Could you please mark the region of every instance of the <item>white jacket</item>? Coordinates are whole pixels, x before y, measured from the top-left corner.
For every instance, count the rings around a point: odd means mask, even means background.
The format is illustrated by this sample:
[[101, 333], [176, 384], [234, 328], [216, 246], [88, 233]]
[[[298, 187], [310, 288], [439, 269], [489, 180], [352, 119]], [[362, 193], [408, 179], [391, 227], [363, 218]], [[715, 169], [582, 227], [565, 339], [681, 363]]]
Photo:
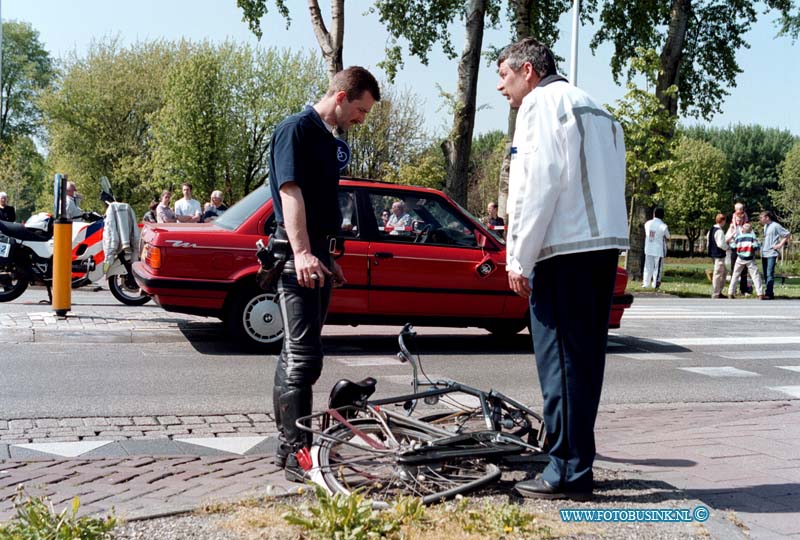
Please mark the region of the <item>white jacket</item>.
[[128, 252], [128, 259], [132, 261], [138, 260], [138, 249], [139, 231], [135, 215], [131, 207], [126, 203], [111, 202], [106, 210], [103, 235], [103, 248], [106, 262], [110, 264], [120, 251]]
[[649, 256], [666, 257], [666, 247], [665, 240], [670, 238], [668, 227], [660, 218], [654, 218], [646, 222], [644, 226], [645, 234], [644, 254]]
[[517, 118], [511, 158], [508, 201], [509, 231], [507, 238], [507, 270], [529, 276], [536, 262], [555, 256], [572, 253], [610, 249], [627, 249], [629, 244], [625, 198], [625, 149], [622, 129], [619, 123], [582, 90], [571, 85], [558, 75], [546, 78], [523, 99]]

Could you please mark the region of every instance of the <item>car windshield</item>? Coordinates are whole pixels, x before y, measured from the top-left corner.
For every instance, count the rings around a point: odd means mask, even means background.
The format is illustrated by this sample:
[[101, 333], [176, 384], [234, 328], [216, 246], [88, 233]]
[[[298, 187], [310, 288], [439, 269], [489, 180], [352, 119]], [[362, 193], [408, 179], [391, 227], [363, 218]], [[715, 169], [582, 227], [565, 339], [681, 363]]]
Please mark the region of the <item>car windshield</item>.
[[268, 184], [263, 184], [228, 209], [224, 214], [214, 221], [214, 224], [223, 228], [230, 230], [235, 230], [249, 217], [271, 199], [271, 192]]
[[[475, 222], [486, 228], [483, 221], [472, 214], [457, 202], [455, 204], [460, 208], [462, 212]], [[496, 231], [492, 230], [487, 231], [497, 240], [502, 244], [506, 244], [504, 238]]]

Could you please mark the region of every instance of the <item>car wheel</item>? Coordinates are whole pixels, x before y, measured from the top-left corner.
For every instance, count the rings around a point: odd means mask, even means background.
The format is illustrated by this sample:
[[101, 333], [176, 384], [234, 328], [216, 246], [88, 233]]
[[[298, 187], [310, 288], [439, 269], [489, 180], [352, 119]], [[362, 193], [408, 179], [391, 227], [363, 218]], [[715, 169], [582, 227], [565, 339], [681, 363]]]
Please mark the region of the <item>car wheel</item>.
[[494, 335], [500, 337], [509, 337], [517, 334], [530, 326], [530, 317], [524, 317], [517, 320], [501, 320], [485, 326], [484, 328]]
[[255, 351], [271, 354], [275, 354], [281, 350], [283, 339], [283, 323], [277, 293], [255, 289], [245, 289], [238, 293], [235, 301], [231, 303], [226, 321], [235, 342]]

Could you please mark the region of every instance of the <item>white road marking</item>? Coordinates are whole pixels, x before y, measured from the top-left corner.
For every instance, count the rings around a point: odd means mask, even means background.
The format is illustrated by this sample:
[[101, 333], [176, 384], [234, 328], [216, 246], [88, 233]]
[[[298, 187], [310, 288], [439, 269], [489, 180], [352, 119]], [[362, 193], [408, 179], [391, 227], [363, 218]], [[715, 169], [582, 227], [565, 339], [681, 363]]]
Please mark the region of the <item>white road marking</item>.
[[267, 437], [218, 437], [216, 438], [200, 438], [174, 439], [177, 441], [188, 444], [206, 447], [221, 451], [243, 455], [258, 444], [267, 439]]
[[662, 339], [656, 338], [632, 338], [637, 341], [664, 346], [672, 345], [683, 346], [702, 346], [767, 345], [777, 345], [800, 344], [800, 336], [777, 336], [771, 337], [749, 336], [736, 335], [736, 336], [705, 338], [699, 337]]
[[723, 358], [734, 359], [763, 359], [767, 358], [772, 359], [800, 359], [800, 351], [758, 351], [754, 352], [733, 352], [717, 355]]
[[668, 354], [650, 353], [631, 353], [629, 354], [614, 354], [617, 356], [631, 359], [636, 360], [651, 360], [655, 361], [666, 360], [675, 360], [683, 358], [675, 355]]
[[[382, 375], [380, 378], [381, 381], [388, 381], [397, 384], [404, 384], [409, 386], [410, 389], [412, 381], [412, 376], [410, 370], [408, 374], [400, 375]], [[440, 374], [428, 374], [428, 377], [433, 381], [442, 380], [447, 378]]]
[[111, 443], [115, 441], [76, 441], [74, 442], [37, 443], [12, 445], [16, 447], [46, 453], [63, 457], [76, 457]]
[[329, 357], [329, 360], [334, 360], [343, 365], [353, 367], [378, 366], [401, 365], [403, 364], [396, 357], [390, 356], [363, 356], [341, 357]]
[[791, 371], [800, 373], [800, 366], [794, 365], [796, 366], [774, 366], [778, 368]]
[[739, 369], [729, 366], [725, 366], [723, 367], [685, 367], [677, 368], [682, 370], [712, 377], [755, 377], [760, 376], [759, 374], [749, 371]]
[[[679, 314], [647, 314], [625, 313], [622, 319], [633, 320], [696, 320], [705, 319], [709, 320], [714, 319], [753, 319], [755, 315], [735, 315], [727, 313], [713, 314], [704, 313], [702, 314], [691, 313]], [[757, 315], [758, 320], [781, 320], [796, 319], [797, 317], [792, 316], [774, 315]]]
[[780, 387], [767, 387], [772, 390], [783, 393], [795, 398], [800, 398], [800, 386], [782, 386]]

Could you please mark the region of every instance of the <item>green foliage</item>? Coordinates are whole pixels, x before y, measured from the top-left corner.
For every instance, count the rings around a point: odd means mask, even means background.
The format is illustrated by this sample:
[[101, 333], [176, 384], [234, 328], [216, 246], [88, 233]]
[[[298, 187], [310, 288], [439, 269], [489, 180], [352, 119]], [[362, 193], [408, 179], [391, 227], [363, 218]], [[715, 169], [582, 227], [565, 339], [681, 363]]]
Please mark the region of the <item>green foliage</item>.
[[205, 43], [192, 46], [185, 58], [170, 70], [164, 89], [164, 106], [152, 116], [153, 178], [148, 184], [152, 193], [188, 180], [193, 184], [195, 199], [204, 200], [215, 189], [222, 189], [227, 200], [232, 201], [240, 198], [265, 181], [267, 175], [269, 143], [273, 128], [286, 116], [301, 110], [303, 105], [322, 94], [326, 81], [322, 65], [315, 56], [272, 49], [254, 51], [251, 47], [228, 42], [218, 46]]
[[[729, 93], [726, 88], [736, 86], [736, 78], [742, 71], [736, 59], [737, 50], [750, 47], [743, 37], [759, 18], [756, 3], [737, 0], [698, 0], [691, 2], [661, 2], [650, 0], [630, 0], [623, 2], [607, 0], [588, 0], [586, 7], [587, 12], [594, 12], [600, 3], [600, 27], [589, 45], [595, 51], [603, 42], [611, 42], [614, 47], [611, 65], [613, 75], [617, 81], [630, 60], [638, 55], [637, 48], [666, 50], [672, 6], [688, 6], [686, 37], [680, 52], [681, 61], [676, 81], [681, 113], [708, 119], [721, 109], [721, 104]], [[797, 28], [789, 17], [794, 2], [787, 0], [767, 0], [767, 7], [778, 11], [784, 18], [783, 31], [788, 33]], [[633, 78], [634, 72], [627, 69], [628, 81]]]
[[341, 494], [329, 495], [321, 486], [314, 486], [317, 505], [309, 508], [310, 518], [298, 511], [291, 511], [284, 515], [285, 521], [302, 528], [315, 538], [342, 540], [363, 540], [383, 538], [396, 538], [395, 534], [400, 530], [403, 518], [414, 519], [419, 515], [418, 508], [407, 504], [403, 508], [406, 513], [382, 513], [373, 509], [371, 501], [356, 492], [347, 497]]
[[487, 538], [507, 539], [514, 538], [550, 538], [555, 536], [549, 527], [539, 524], [535, 515], [525, 512], [520, 506], [506, 503], [497, 505], [484, 504], [480, 506], [475, 506], [466, 498], [458, 501], [455, 508], [454, 519], [458, 522], [465, 533], [480, 534]]
[[79, 57], [74, 53], [66, 60], [56, 88], [45, 95], [41, 103], [49, 132], [49, 157], [54, 170], [67, 174], [84, 196], [84, 206], [89, 209], [99, 206], [99, 177], [105, 175], [110, 179], [118, 199], [144, 209], [153, 195], [144, 188], [152, 176], [150, 137], [150, 116], [163, 106], [163, 86], [171, 67], [187, 50], [187, 45], [162, 42], [142, 43], [123, 49], [116, 40], [92, 43], [85, 57]]
[[779, 184], [780, 189], [771, 192], [772, 199], [780, 210], [782, 215], [786, 221], [785, 225], [791, 230], [797, 230], [800, 225], [800, 140], [792, 146], [786, 155], [785, 161], [780, 165]]
[[[632, 82], [627, 83], [628, 91], [623, 99], [616, 102], [616, 106], [608, 106], [608, 110], [616, 117], [623, 127], [625, 140], [627, 173], [626, 186], [627, 208], [632, 211], [636, 204], [650, 206], [655, 202], [653, 195], [656, 191], [655, 187], [663, 183], [668, 173], [673, 145], [671, 134], [674, 129], [676, 119], [667, 111], [653, 92], [659, 71], [659, 58], [654, 50], [637, 49], [637, 56], [631, 58], [631, 72], [643, 75], [646, 82], [646, 88], [639, 88]], [[668, 92], [675, 91], [673, 86]]]
[[116, 527], [117, 521], [112, 515], [105, 518], [85, 517], [77, 517], [80, 504], [78, 497], [73, 499], [70, 507], [66, 507], [57, 515], [49, 500], [36, 497], [28, 497], [25, 501], [25, 494], [21, 486], [17, 491], [14, 500], [16, 515], [14, 519], [5, 525], [0, 525], [0, 540], [99, 540], [110, 539], [112, 530]]
[[14, 138], [34, 136], [40, 133], [41, 114], [36, 102], [40, 94], [51, 85], [54, 75], [53, 61], [39, 40], [39, 33], [32, 28], [29, 23], [11, 21], [2, 23], [2, 87], [0, 87], [0, 153]]
[[756, 125], [738, 125], [728, 128], [717, 128], [701, 126], [684, 129], [683, 133], [692, 138], [707, 141], [725, 153], [729, 166], [730, 173], [724, 190], [730, 193], [734, 201], [743, 202], [750, 212], [771, 208], [770, 190], [778, 189], [779, 166], [792, 146], [798, 139], [789, 132], [775, 128], [766, 128]]
[[132, 204], [140, 215], [160, 190], [188, 181], [194, 184], [196, 198], [202, 200], [214, 189], [222, 189], [229, 204], [259, 185], [266, 178], [269, 138], [277, 123], [323, 92], [326, 82], [323, 65], [315, 55], [270, 49], [256, 50], [244, 45], [153, 41], [122, 48], [115, 40], [93, 44], [85, 58], [74, 55], [67, 60], [58, 87], [41, 100], [50, 134], [49, 158], [53, 169], [68, 174], [84, 195], [87, 209], [99, 204], [99, 176], [109, 177], [118, 199]]
[[[248, 23], [249, 28], [254, 35], [260, 40], [263, 34], [260, 24], [261, 19], [267, 14], [268, 10], [267, 4], [268, 0], [236, 0], [236, 4], [243, 12], [243, 21]], [[285, 3], [285, 0], [275, 0], [276, 7], [279, 13], [286, 19], [288, 28], [291, 21], [288, 8]]]
[[425, 129], [425, 121], [420, 100], [417, 95], [408, 90], [400, 91], [389, 85], [382, 85], [382, 100], [373, 106], [364, 123], [348, 131], [348, 140], [352, 153], [348, 174], [359, 177], [379, 179], [383, 179], [387, 176], [395, 176], [400, 168], [409, 164], [429, 145], [430, 139]]
[[470, 158], [469, 179], [468, 209], [474, 214], [480, 216], [484, 215], [488, 203], [497, 200], [497, 184], [504, 156], [505, 146], [505, 136], [502, 131], [496, 130], [479, 135], [473, 141]]
[[400, 184], [423, 186], [443, 190], [446, 179], [446, 168], [443, 154], [438, 144], [433, 144], [416, 156], [408, 163], [403, 165], [395, 171], [390, 171], [384, 176], [383, 180]]
[[37, 204], [37, 197], [47, 183], [47, 173], [44, 159], [39, 153], [33, 141], [30, 137], [19, 136], [7, 141], [0, 156], [0, 190], [8, 193], [10, 204], [15, 207], [18, 221], [26, 220], [29, 216], [37, 211], [46, 211], [52, 209], [52, 194], [47, 204], [43, 205]]
[[724, 193], [724, 186], [727, 175], [727, 165], [724, 153], [706, 142], [681, 136], [674, 150], [674, 159], [668, 175], [664, 176], [660, 186], [659, 198], [665, 209], [665, 220], [670, 226], [673, 232], [684, 231], [691, 246], [702, 232], [713, 224], [715, 215], [727, 207], [728, 198]]
[[[410, 54], [417, 57], [424, 65], [428, 65], [428, 57], [434, 44], [438, 42], [446, 56], [451, 59], [456, 57], [456, 52], [451, 40], [450, 25], [457, 19], [463, 19], [468, 8], [462, 0], [376, 0], [370, 11], [378, 13], [380, 21], [385, 25], [391, 37], [386, 49], [386, 59], [378, 64], [387, 74], [389, 80], [393, 81], [398, 70], [403, 68], [402, 50], [398, 43], [401, 38], [407, 40]], [[500, 0], [489, 0], [487, 7], [487, 14], [492, 28], [499, 23], [499, 13], [501, 4]]]

